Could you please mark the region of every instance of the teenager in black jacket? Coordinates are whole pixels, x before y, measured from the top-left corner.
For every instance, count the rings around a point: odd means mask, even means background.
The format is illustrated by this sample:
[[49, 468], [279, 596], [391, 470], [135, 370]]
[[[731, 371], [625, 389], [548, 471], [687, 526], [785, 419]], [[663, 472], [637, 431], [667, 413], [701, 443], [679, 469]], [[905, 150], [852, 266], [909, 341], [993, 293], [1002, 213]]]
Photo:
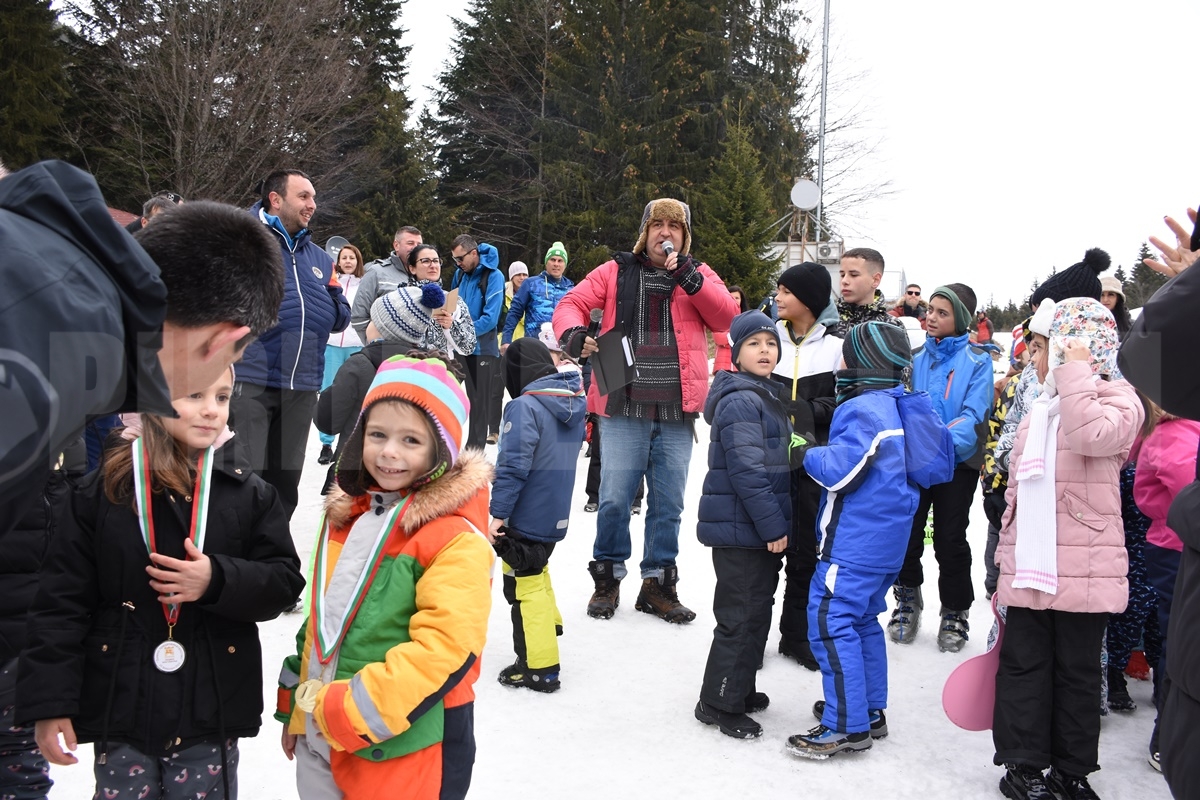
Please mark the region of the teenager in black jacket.
[[95, 742], [97, 796], [174, 797], [180, 788], [225, 800], [236, 786], [237, 738], [258, 734], [263, 704], [262, 659], [256, 622], [272, 619], [291, 604], [304, 588], [286, 517], [274, 489], [252, 473], [225, 426], [233, 379], [229, 370], [212, 388], [174, 402], [177, 420], [145, 415], [125, 432], [132, 439], [108, 450], [102, 469], [89, 475], [74, 493], [48, 555], [28, 626], [28, 640], [19, 662], [16, 722], [36, 725], [38, 745], [51, 764], [74, 764], [78, 759], [59, 748], [60, 732], [71, 751], [77, 742]]

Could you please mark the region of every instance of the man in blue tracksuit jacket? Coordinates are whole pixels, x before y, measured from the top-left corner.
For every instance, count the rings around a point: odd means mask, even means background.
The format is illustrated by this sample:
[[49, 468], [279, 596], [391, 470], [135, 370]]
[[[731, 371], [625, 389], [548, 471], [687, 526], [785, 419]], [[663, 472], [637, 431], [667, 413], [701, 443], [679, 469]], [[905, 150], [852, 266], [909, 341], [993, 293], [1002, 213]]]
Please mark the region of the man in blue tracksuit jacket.
[[316, 208], [315, 193], [309, 177], [296, 170], [279, 170], [268, 175], [262, 185], [262, 200], [250, 209], [278, 240], [283, 254], [284, 296], [277, 325], [248, 346], [236, 370], [237, 385], [231, 409], [231, 424], [245, 445], [255, 472], [276, 488], [289, 517], [296, 507], [306, 445], [323, 375], [325, 345], [330, 334], [346, 329], [350, 321], [350, 307], [334, 275], [332, 261], [323, 248], [311, 241], [308, 225]]
[[453, 239], [451, 253], [457, 267], [452, 279], [451, 289], [457, 289], [474, 322], [477, 344], [473, 354], [463, 358], [467, 373], [467, 389], [470, 405], [466, 446], [483, 449], [487, 440], [492, 405], [489, 399], [493, 391], [503, 391], [503, 386], [497, 381], [499, 352], [497, 331], [501, 322], [500, 315], [505, 293], [505, 280], [499, 269], [499, 255], [495, 247], [486, 243], [477, 243], [470, 235], [464, 234]]
[[552, 321], [553, 314], [560, 300], [575, 284], [564, 275], [568, 262], [566, 249], [562, 243], [555, 241], [547, 251], [544, 266], [544, 272], [525, 280], [514, 297], [504, 322], [501, 344], [502, 349], [511, 343], [516, 328], [524, 316], [525, 323], [524, 328], [526, 336], [537, 337], [543, 323]]
[[908, 540], [907, 529], [922, 487], [949, 479], [954, 461], [950, 434], [933, 410], [928, 394], [908, 392], [904, 385], [911, 363], [906, 332], [887, 323], [872, 321], [850, 328], [843, 346], [843, 365], [836, 377], [837, 404], [827, 446], [810, 448], [804, 457], [804, 469], [823, 489], [818, 515], [819, 561], [811, 584], [808, 610], [810, 646], [822, 670], [824, 699], [812, 709], [821, 724], [807, 733], [789, 737], [788, 750], [797, 756], [824, 759], [842, 750], [868, 750], [872, 739], [886, 737], [887, 661], [885, 637], [877, 618], [886, 608], [886, 594], [903, 562]]
[[896, 586], [896, 606], [887, 630], [896, 643], [911, 644], [917, 635], [924, 603], [921, 591], [923, 580], [922, 557], [930, 507], [933, 511], [933, 544], [939, 572], [940, 623], [936, 642], [943, 652], [959, 652], [969, 637], [967, 615], [975, 596], [971, 576], [972, 558], [967, 536], [970, 509], [979, 480], [988, 419], [994, 398], [993, 364], [988, 352], [970, 343], [968, 330], [977, 303], [973, 292], [961, 283], [937, 288], [928, 298], [925, 345], [913, 358], [913, 389], [929, 392], [935, 411], [949, 430], [954, 442], [956, 468], [950, 481], [923, 490], [911, 524], [908, 550]]
[[557, 639], [563, 621], [556, 605], [547, 562], [555, 546], [566, 534], [580, 446], [584, 436], [586, 401], [579, 370], [557, 371], [547, 346], [534, 337], [524, 337], [509, 347], [503, 360], [505, 385], [513, 399], [505, 409], [490, 503], [493, 535], [505, 521], [506, 534], [495, 538], [495, 548], [504, 563], [503, 590], [512, 609], [513, 635], [517, 661], [499, 674], [499, 682], [505, 685], [550, 692], [559, 688], [559, 654]]

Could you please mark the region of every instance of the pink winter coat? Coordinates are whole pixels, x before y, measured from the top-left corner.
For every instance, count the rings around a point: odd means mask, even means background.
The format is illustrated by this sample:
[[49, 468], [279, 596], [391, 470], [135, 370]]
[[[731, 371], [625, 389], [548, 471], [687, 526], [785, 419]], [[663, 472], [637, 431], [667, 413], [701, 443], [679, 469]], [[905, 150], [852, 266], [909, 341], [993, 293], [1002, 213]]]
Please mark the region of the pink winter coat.
[[1030, 415], [1021, 420], [1011, 458], [1010, 484], [1006, 496], [1009, 505], [1004, 515], [996, 558], [1000, 568], [999, 603], [1038, 610], [1050, 609], [1069, 612], [1120, 613], [1128, 602], [1128, 563], [1121, 512], [1118, 476], [1143, 421], [1143, 409], [1131, 385], [1122, 380], [1096, 383], [1087, 362], [1069, 362], [1053, 369], [1061, 404], [1055, 469], [1057, 505], [1057, 553], [1058, 591], [1053, 595], [1027, 588], [1014, 589], [1016, 530], [1018, 487], [1014, 477], [1026, 443]]
[[[706, 329], [727, 331], [739, 307], [721, 280], [707, 264], [700, 263], [697, 268], [704, 278], [703, 285], [695, 295], [689, 296], [682, 288], [676, 287], [671, 295], [670, 308], [680, 358], [683, 412], [702, 413], [707, 394], [709, 373]], [[613, 259], [595, 268], [563, 297], [556, 308], [552, 318], [555, 335], [560, 338], [569, 329], [588, 326], [591, 308], [600, 308], [603, 312], [600, 329], [600, 335], [615, 327], [618, 263]], [[605, 416], [606, 399], [599, 395], [597, 384], [593, 379], [588, 396], [588, 411]]]
[[1159, 547], [1182, 551], [1182, 541], [1168, 526], [1166, 521], [1171, 504], [1180, 491], [1196, 478], [1197, 449], [1200, 444], [1200, 422], [1172, 418], [1160, 421], [1145, 441], [1138, 456], [1134, 485], [1134, 498], [1139, 508], [1152, 521], [1146, 537], [1148, 542]]
[[714, 346], [714, 360], [712, 374], [715, 375], [720, 371], [733, 371], [732, 358], [732, 350], [728, 331], [713, 331]]

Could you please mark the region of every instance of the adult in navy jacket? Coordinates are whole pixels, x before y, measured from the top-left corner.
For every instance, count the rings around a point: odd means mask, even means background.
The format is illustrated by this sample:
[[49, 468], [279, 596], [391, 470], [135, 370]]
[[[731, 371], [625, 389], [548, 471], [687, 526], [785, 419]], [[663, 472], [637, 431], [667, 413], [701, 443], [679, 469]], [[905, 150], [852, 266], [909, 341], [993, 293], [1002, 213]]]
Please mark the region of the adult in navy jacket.
[[466, 446], [483, 449], [489, 432], [491, 410], [490, 393], [501, 386], [493, 385], [499, 374], [499, 352], [497, 330], [501, 322], [501, 311], [505, 289], [505, 279], [499, 268], [499, 255], [495, 247], [486, 243], [477, 243], [470, 235], [464, 234], [453, 239], [451, 254], [457, 266], [450, 287], [458, 290], [460, 299], [465, 303], [474, 323], [477, 341], [474, 353], [463, 358], [467, 373], [467, 389], [470, 405]]
[[280, 170], [269, 174], [262, 184], [262, 200], [250, 209], [279, 241], [283, 256], [285, 292], [278, 323], [247, 348], [236, 370], [237, 388], [231, 410], [234, 426], [256, 472], [276, 489], [289, 518], [296, 506], [305, 448], [323, 375], [325, 345], [331, 333], [344, 330], [350, 324], [351, 310], [334, 274], [331, 257], [310, 238], [308, 225], [316, 208], [315, 191], [309, 178], [298, 170]]

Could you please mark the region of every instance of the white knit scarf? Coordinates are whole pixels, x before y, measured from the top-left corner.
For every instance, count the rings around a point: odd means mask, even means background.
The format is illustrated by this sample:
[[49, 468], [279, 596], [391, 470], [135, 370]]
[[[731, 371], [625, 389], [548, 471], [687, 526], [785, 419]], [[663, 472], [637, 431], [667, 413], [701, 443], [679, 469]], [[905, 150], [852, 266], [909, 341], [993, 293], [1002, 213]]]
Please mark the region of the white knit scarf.
[[1060, 400], [1044, 391], [1032, 404], [1025, 447], [1014, 474], [1017, 485], [1017, 533], [1015, 553], [1016, 568], [1012, 588], [1029, 588], [1056, 595], [1058, 586], [1057, 563], [1057, 534], [1055, 473]]

